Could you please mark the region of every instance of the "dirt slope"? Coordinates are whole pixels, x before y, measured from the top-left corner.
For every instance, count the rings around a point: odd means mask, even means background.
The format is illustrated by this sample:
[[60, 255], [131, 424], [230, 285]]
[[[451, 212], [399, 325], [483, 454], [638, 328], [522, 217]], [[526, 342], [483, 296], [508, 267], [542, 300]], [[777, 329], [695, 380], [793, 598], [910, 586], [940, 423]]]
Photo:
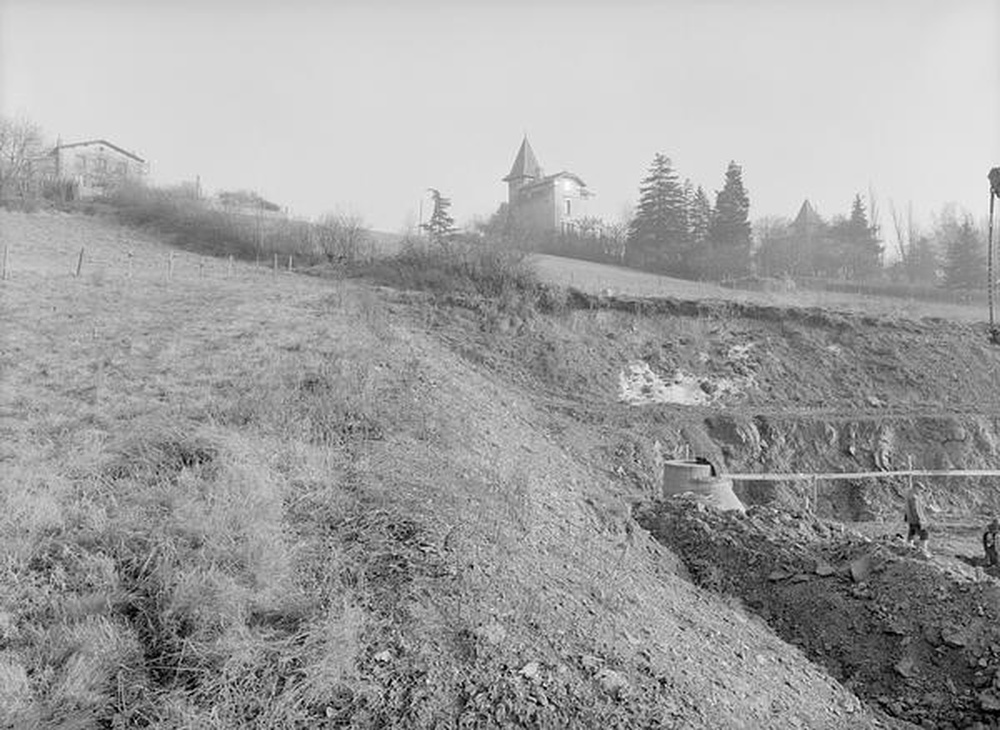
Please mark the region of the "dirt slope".
[[661, 504], [639, 515], [640, 522], [681, 555], [699, 584], [741, 599], [787, 639], [796, 644], [865, 697], [884, 706], [897, 717], [938, 728], [994, 726], [1000, 709], [1000, 584], [982, 574], [944, 571], [897, 538], [885, 536], [873, 541], [860, 534], [806, 514], [756, 507], [745, 517], [715, 513], [690, 502], [678, 501]]
[[[0, 236], [13, 247], [14, 279], [3, 283], [1, 536], [6, 565], [0, 584], [0, 712], [7, 726], [277, 727], [523, 727], [856, 728], [884, 726], [856, 697], [739, 606], [691, 584], [678, 559], [633, 522], [627, 506], [636, 484], [609, 467], [629, 456], [596, 449], [630, 439], [627, 409], [593, 418], [613, 398], [586, 367], [538, 344], [539, 359], [504, 358], [506, 343], [481, 351], [480, 322], [407, 296], [348, 282], [273, 275], [242, 266], [229, 279], [224, 262], [178, 257], [172, 281], [165, 278], [166, 251], [153, 240], [91, 219], [2, 214]], [[532, 362], [554, 379], [572, 371], [581, 390], [543, 386]], [[79, 245], [89, 252], [82, 278], [69, 275]], [[135, 251], [131, 280], [123, 250]]]
[[[909, 464], [926, 469], [1000, 469], [1000, 349], [989, 345], [982, 325], [750, 303], [580, 295], [572, 298], [565, 314], [517, 329], [469, 335], [469, 327], [444, 326], [442, 337], [471, 360], [535, 393], [539, 407], [552, 415], [549, 426], [569, 449], [611, 477], [611, 487], [640, 507], [641, 523], [678, 554], [700, 584], [740, 600], [842, 680], [896, 716], [937, 727], [997, 724], [992, 678], [994, 637], [990, 618], [972, 625], [970, 617], [990, 617], [995, 608], [995, 578], [971, 569], [982, 528], [1000, 507], [994, 479], [937, 479], [926, 482], [931, 507], [933, 559], [921, 564], [898, 545], [904, 479], [807, 484], [798, 483], [736, 484], [746, 502], [783, 508], [788, 514], [742, 518], [646, 510], [657, 488], [657, 458], [689, 452], [707, 456], [725, 471], [778, 473], [893, 470]], [[875, 554], [877, 580], [860, 588], [849, 581], [812, 581], [818, 561], [843, 566], [869, 548], [870, 538], [888, 550]], [[853, 523], [858, 538], [823, 537], [828, 529], [802, 510], [807, 505], [826, 518]], [[941, 629], [976, 634], [967, 644], [941, 643]], [[775, 586], [766, 578], [774, 571], [786, 572]]]

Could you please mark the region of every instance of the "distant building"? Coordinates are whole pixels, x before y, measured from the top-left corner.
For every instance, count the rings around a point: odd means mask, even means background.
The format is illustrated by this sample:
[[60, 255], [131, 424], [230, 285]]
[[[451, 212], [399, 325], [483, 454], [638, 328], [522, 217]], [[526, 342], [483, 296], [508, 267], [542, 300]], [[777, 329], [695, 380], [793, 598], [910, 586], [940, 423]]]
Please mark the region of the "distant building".
[[69, 185], [73, 191], [70, 197], [87, 198], [103, 194], [129, 181], [142, 181], [148, 173], [149, 167], [147, 162], [136, 154], [102, 139], [65, 144], [59, 143], [44, 157], [36, 162], [35, 169], [43, 179]]
[[587, 202], [593, 195], [583, 180], [572, 172], [564, 171], [545, 176], [525, 135], [509, 174], [502, 180], [508, 184], [508, 207], [513, 223], [524, 230], [535, 233], [567, 232], [576, 228], [587, 215]]
[[801, 206], [797, 215], [791, 225], [792, 233], [806, 240], [811, 241], [814, 236], [823, 229], [825, 223], [812, 206], [808, 199], [805, 199]]

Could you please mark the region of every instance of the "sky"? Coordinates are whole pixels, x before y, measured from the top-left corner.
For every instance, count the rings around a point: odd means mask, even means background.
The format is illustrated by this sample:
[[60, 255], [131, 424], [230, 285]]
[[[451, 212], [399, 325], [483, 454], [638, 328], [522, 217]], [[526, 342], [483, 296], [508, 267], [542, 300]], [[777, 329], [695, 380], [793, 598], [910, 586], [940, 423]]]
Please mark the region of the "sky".
[[854, 194], [874, 192], [886, 229], [890, 202], [924, 222], [951, 201], [981, 219], [988, 207], [987, 171], [1000, 163], [1000, 0], [618, 0], [289, 0], [265, 2], [258, 0], [0, 0], [0, 114], [28, 116], [53, 140], [106, 139], [149, 160], [153, 183], [168, 184], [199, 178], [207, 190], [251, 189], [305, 217], [329, 211], [357, 214], [378, 230], [399, 231], [429, 215], [429, 186], [453, 200], [452, 212], [460, 224], [489, 216], [506, 197], [504, 178], [526, 133], [545, 172], [573, 171], [594, 190], [593, 211], [613, 222], [638, 198], [638, 186], [658, 151], [670, 157], [679, 175], [715, 196], [730, 160], [742, 166], [753, 217], [794, 215], [807, 197], [824, 217], [848, 213]]

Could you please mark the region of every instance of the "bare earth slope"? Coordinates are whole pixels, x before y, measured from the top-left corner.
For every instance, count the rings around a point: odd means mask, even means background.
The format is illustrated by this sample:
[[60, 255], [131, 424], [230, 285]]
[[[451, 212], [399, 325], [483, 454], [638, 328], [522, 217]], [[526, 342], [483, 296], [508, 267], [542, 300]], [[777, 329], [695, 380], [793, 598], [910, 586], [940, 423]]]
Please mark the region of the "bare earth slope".
[[[748, 504], [769, 506], [744, 518], [696, 511], [680, 502], [649, 507], [641, 492], [657, 489], [657, 457], [697, 452], [727, 472], [802, 473], [886, 471], [904, 469], [1000, 469], [1000, 348], [990, 345], [982, 324], [903, 317], [859, 300], [844, 309], [792, 306], [735, 297], [704, 299], [694, 290], [667, 288], [655, 298], [577, 294], [568, 313], [516, 331], [469, 336], [467, 327], [446, 336], [472, 359], [535, 392], [538, 405], [554, 415], [550, 426], [574, 452], [615, 477], [611, 484], [639, 505], [640, 523], [680, 556], [697, 583], [740, 601], [863, 697], [888, 709], [895, 716], [933, 727], [998, 727], [995, 613], [996, 579], [976, 566], [981, 532], [1000, 506], [994, 478], [934, 478], [925, 485], [930, 511], [932, 556], [928, 561], [901, 543], [901, 513], [906, 481], [897, 477], [834, 482], [736, 483], [737, 492]], [[870, 561], [870, 576], [853, 578], [848, 564], [857, 558]]]
[[[417, 299], [349, 282], [270, 274], [240, 264], [229, 278], [224, 262], [180, 254], [167, 281], [167, 251], [152, 240], [91, 218], [0, 214], [0, 242], [10, 244], [14, 278], [2, 283], [2, 468], [0, 472], [0, 716], [4, 727], [504, 727], [863, 728], [883, 725], [847, 690], [737, 605], [691, 584], [677, 558], [636, 525], [625, 501], [636, 493], [610, 466], [618, 457], [597, 449], [602, 423], [587, 423], [587, 396], [540, 395], [537, 372], [514, 362], [491, 367], [460, 315], [439, 311]], [[79, 246], [87, 246], [82, 277], [70, 276]], [[607, 434], [612, 444], [633, 426]]]

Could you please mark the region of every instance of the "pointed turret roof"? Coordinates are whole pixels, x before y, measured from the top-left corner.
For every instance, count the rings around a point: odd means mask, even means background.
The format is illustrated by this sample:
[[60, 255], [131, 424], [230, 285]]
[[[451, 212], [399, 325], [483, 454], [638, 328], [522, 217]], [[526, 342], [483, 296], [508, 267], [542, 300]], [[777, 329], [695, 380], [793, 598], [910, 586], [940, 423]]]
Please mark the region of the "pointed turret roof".
[[542, 175], [542, 171], [535, 155], [525, 135], [510, 172], [502, 181], [508, 182], [526, 178], [539, 179]]
[[821, 217], [816, 212], [807, 199], [805, 199], [792, 225], [797, 229], [809, 231], [819, 227], [823, 222]]

